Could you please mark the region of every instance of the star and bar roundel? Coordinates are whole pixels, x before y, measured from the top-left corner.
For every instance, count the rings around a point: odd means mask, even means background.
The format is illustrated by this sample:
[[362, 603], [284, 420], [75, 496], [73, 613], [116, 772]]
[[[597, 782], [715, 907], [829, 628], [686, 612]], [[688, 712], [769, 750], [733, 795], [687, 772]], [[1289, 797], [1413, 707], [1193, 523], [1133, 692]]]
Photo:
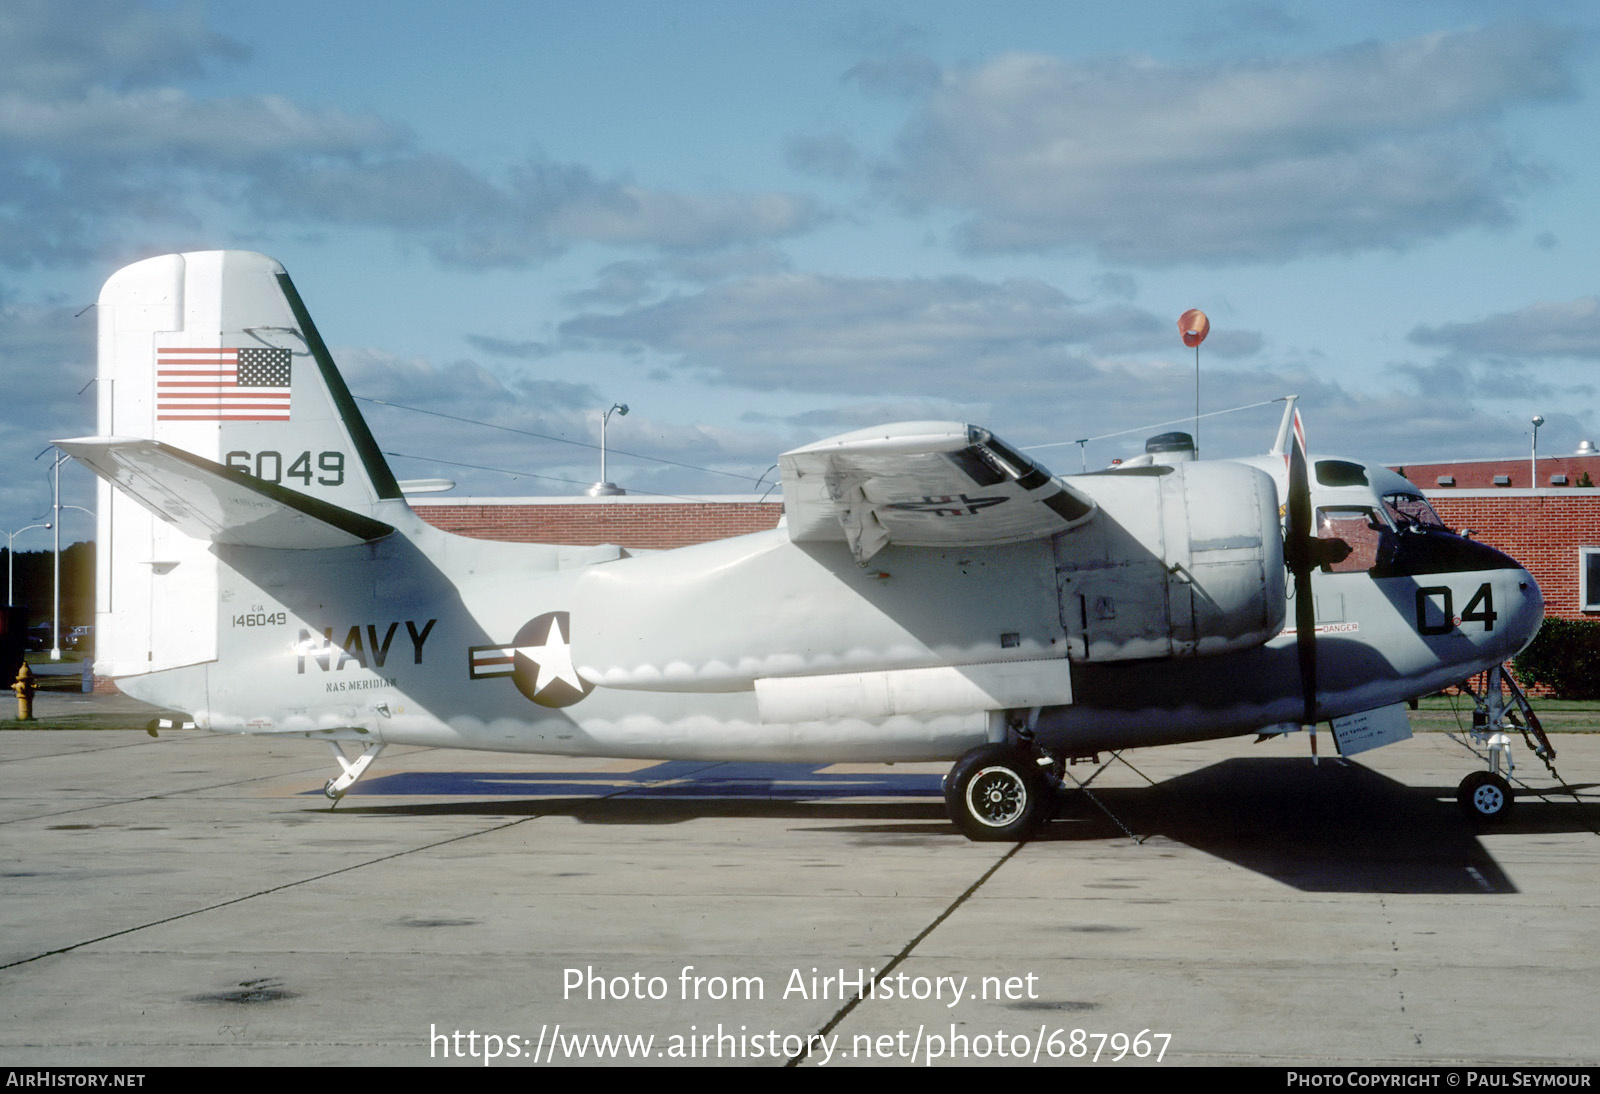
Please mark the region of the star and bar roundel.
[[469, 646], [469, 677], [475, 680], [510, 676], [521, 694], [535, 703], [552, 709], [579, 703], [594, 687], [578, 674], [572, 662], [570, 643], [570, 613], [562, 611], [541, 614], [523, 625], [508, 646]]

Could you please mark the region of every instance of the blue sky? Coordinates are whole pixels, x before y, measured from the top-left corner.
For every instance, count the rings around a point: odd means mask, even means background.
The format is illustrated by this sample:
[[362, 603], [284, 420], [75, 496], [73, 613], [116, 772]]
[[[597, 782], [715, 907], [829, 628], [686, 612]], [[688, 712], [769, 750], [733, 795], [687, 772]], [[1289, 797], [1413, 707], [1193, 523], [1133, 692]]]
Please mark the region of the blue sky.
[[[1135, 431], [1088, 445], [1091, 467], [1140, 450], [1144, 427], [1193, 413], [1193, 354], [1178, 341], [1177, 315], [1200, 306], [1214, 325], [1200, 358], [1207, 412], [1299, 392], [1313, 450], [1399, 461], [1526, 452], [1531, 414], [1542, 413], [1541, 452], [1564, 452], [1600, 434], [1592, 372], [1600, 352], [1596, 9], [1584, 3], [1233, 4], [889, 3], [188, 3], [6, 0], [0, 22], [0, 374], [10, 394], [0, 401], [0, 528], [17, 529], [48, 507], [47, 440], [92, 432], [93, 298], [120, 264], [167, 251], [237, 246], [273, 254], [292, 274], [357, 395], [504, 427], [496, 429], [365, 402], [401, 479], [445, 475], [483, 496], [578, 493], [599, 468], [590, 443], [604, 406], [631, 404], [610, 431], [612, 478], [637, 493], [746, 492], [785, 448], [874, 422], [933, 417], [972, 420], [1023, 446]], [[1269, 444], [1277, 411], [1262, 407], [1203, 422], [1206, 455], [1248, 454]], [[90, 475], [65, 469], [66, 501], [93, 507]], [[1035, 453], [1059, 472], [1080, 467], [1077, 445]], [[88, 517], [71, 513], [68, 539], [90, 534]]]

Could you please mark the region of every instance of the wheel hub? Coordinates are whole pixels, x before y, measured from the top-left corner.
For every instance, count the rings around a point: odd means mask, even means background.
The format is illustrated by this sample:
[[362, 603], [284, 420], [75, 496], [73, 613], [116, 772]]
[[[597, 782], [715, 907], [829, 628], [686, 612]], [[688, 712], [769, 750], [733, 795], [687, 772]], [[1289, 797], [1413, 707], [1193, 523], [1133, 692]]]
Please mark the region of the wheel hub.
[[992, 767], [979, 772], [970, 783], [969, 798], [973, 806], [972, 813], [980, 822], [993, 827], [1002, 827], [1014, 821], [1023, 814], [1027, 804], [1027, 789], [1015, 772], [1003, 767]]

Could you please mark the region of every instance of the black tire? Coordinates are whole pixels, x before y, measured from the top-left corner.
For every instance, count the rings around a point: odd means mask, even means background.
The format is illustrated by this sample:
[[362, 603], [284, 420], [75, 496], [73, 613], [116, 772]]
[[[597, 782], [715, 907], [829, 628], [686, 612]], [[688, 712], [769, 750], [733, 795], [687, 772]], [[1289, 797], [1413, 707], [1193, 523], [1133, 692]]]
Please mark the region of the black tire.
[[1027, 838], [1044, 817], [1048, 786], [1037, 765], [1025, 751], [1007, 745], [991, 744], [974, 749], [957, 761], [945, 781], [946, 805], [953, 823], [970, 839], [976, 841], [1017, 841]]
[[1497, 774], [1486, 771], [1476, 771], [1465, 777], [1459, 785], [1456, 799], [1464, 812], [1475, 821], [1486, 822], [1498, 821], [1506, 816], [1514, 805], [1514, 794], [1508, 782]]

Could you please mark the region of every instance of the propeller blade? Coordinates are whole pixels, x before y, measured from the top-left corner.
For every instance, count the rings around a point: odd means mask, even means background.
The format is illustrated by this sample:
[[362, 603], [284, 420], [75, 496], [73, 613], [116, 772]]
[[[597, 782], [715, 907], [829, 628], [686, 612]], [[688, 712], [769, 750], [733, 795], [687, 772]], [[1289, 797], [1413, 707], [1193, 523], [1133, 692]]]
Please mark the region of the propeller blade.
[[1309, 569], [1295, 574], [1296, 618], [1296, 643], [1303, 698], [1302, 724], [1308, 728], [1311, 750], [1314, 762], [1317, 758], [1316, 717], [1317, 672], [1314, 595], [1311, 588], [1311, 577]]
[[1312, 526], [1312, 510], [1308, 465], [1298, 413], [1295, 413], [1293, 442], [1287, 455], [1289, 487], [1288, 508], [1288, 526], [1285, 544], [1285, 561], [1293, 579], [1295, 602], [1296, 647], [1303, 700], [1302, 724], [1308, 727], [1313, 758], [1316, 761], [1316, 728], [1317, 674], [1314, 595], [1312, 591], [1312, 571], [1318, 560]]

